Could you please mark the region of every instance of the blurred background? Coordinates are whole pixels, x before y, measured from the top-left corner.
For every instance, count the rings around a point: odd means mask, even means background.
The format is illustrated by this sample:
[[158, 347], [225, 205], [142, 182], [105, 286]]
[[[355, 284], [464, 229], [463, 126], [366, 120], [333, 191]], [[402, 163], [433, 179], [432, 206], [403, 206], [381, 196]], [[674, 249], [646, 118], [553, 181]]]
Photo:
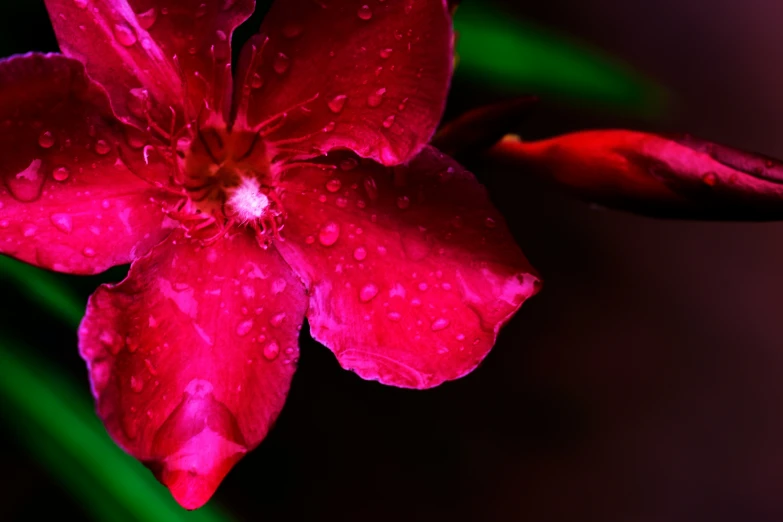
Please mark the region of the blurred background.
[[[89, 381], [77, 352], [73, 316], [52, 314], [35, 295], [39, 274], [7, 266], [0, 282], [0, 348], [15, 346], [13, 358], [0, 354], [0, 521], [35, 520], [53, 515], [81, 520], [211, 520], [474, 521], [783, 521], [783, 262], [783, 225], [661, 221], [593, 208], [538, 186], [519, 172], [492, 171], [475, 167], [529, 259], [545, 278], [545, 287], [507, 326], [486, 362], [468, 377], [424, 393], [386, 388], [341, 370], [330, 352], [302, 333], [300, 366], [284, 411], [266, 441], [235, 467], [206, 511], [189, 515], [171, 507], [162, 488], [149, 485], [144, 468], [113, 450], [90, 411]], [[449, 115], [515, 94], [538, 93], [544, 100], [515, 130], [530, 139], [582, 128], [622, 126], [648, 130], [689, 131], [704, 138], [783, 158], [783, 3], [766, 0], [660, 0], [656, 2], [617, 2], [613, 0], [464, 1], [456, 18], [464, 49], [448, 110]], [[0, 2], [0, 54], [57, 50], [42, 1]], [[96, 278], [55, 277], [52, 281], [82, 304], [99, 283], [123, 278], [122, 268]], [[482, 30], [503, 35], [513, 25], [504, 52], [483, 48]], [[132, 505], [154, 506], [153, 498], [164, 499], [154, 519]], [[493, 61], [519, 75], [491, 74]], [[257, 29], [259, 15], [243, 31], [246, 36]]]

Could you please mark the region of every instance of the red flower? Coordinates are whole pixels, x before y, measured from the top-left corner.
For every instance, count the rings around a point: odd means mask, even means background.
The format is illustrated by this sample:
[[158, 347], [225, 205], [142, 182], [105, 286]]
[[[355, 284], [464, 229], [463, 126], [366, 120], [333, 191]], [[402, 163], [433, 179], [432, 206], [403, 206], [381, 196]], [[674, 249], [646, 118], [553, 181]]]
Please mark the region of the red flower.
[[314, 337], [334, 351], [341, 365], [365, 378], [400, 387], [427, 388], [470, 373], [491, 349], [500, 328], [539, 287], [539, 281], [473, 175], [427, 144], [441, 115], [451, 74], [452, 30], [447, 0], [285, 0], [275, 4], [257, 36], [246, 45], [235, 73], [230, 66], [232, 32], [254, 10], [252, 0], [46, 0], [64, 56], [31, 54], [0, 61], [0, 133], [4, 149], [0, 195], [0, 252], [52, 270], [85, 275], [131, 261], [130, 275], [121, 284], [101, 287], [92, 297], [79, 333], [80, 351], [88, 365], [99, 414], [116, 443], [149, 466], [185, 508], [197, 508], [207, 501], [231, 467], [262, 440], [282, 408], [298, 358], [297, 337], [306, 314]]

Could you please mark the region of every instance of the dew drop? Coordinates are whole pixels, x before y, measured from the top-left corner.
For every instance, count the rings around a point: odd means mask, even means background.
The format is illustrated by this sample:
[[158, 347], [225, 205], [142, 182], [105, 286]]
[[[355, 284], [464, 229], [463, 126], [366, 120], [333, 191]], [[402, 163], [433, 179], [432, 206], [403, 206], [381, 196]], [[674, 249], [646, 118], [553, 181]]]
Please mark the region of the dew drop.
[[42, 132], [39, 136], [38, 142], [41, 147], [47, 149], [52, 147], [55, 143], [55, 139], [53, 133], [47, 130]]
[[386, 315], [388, 319], [394, 322], [398, 322], [400, 321], [402, 317], [400, 313], [396, 312], [390, 312]]
[[377, 185], [375, 179], [371, 176], [366, 176], [363, 181], [363, 185], [368, 197], [371, 201], [376, 201], [378, 198], [378, 190]]
[[282, 323], [286, 316], [286, 314], [287, 313], [281, 312], [277, 314], [276, 314], [270, 318], [270, 325], [274, 327], [279, 327]]
[[29, 224], [24, 226], [22, 231], [24, 237], [30, 237], [34, 236], [37, 232], [38, 230], [36, 226], [34, 225]]
[[117, 40], [122, 46], [128, 47], [133, 45], [137, 42], [137, 37], [131, 28], [124, 24], [115, 24], [114, 29], [114, 33]]
[[276, 73], [280, 75], [285, 74], [289, 67], [290, 61], [289, 57], [283, 53], [278, 53], [274, 60], [273, 67]]
[[359, 293], [359, 298], [361, 302], [366, 303], [370, 301], [376, 297], [379, 292], [378, 288], [375, 284], [369, 283], [362, 287]]
[[383, 127], [387, 129], [391, 128], [394, 123], [396, 116], [394, 115], [389, 115], [383, 122]]
[[347, 100], [347, 96], [342, 94], [334, 97], [328, 102], [328, 107], [333, 113], [338, 114], [343, 110], [346, 104]]
[[329, 222], [323, 225], [319, 231], [319, 242], [324, 246], [331, 246], [335, 244], [339, 238], [340, 232], [340, 227], [338, 223], [333, 222]]
[[358, 167], [358, 161], [354, 158], [349, 158], [342, 160], [339, 164], [340, 169], [344, 171], [351, 171]]
[[327, 133], [333, 132], [335, 130], [336, 126], [336, 122], [332, 121], [326, 124], [322, 129], [322, 132]]
[[329, 192], [334, 193], [339, 191], [342, 185], [340, 180], [335, 178], [329, 180], [326, 184], [326, 188]]
[[392, 54], [393, 50], [390, 48], [385, 48], [380, 51], [380, 57], [384, 59], [388, 59]]
[[449, 326], [450, 322], [447, 319], [443, 318], [439, 318], [432, 323], [431, 327], [432, 331], [440, 331], [445, 329]]
[[264, 83], [261, 75], [257, 73], [254, 73], [251, 78], [251, 80], [250, 84], [253, 89], [258, 89], [262, 87]]
[[142, 392], [144, 387], [144, 383], [143, 379], [140, 378], [135, 376], [132, 376], [130, 380], [130, 386], [133, 392], [138, 393]]
[[490, 217], [486, 217], [488, 218], [485, 218], [484, 223], [485, 227], [491, 229], [496, 228], [497, 224], [496, 220]]
[[306, 244], [310, 245], [314, 243], [315, 241], [315, 237], [311, 235], [308, 235], [305, 239]]
[[354, 259], [358, 261], [362, 261], [366, 259], [367, 255], [367, 250], [363, 247], [358, 247], [354, 250], [353, 255]]
[[88, 4], [88, 0], [74, 0], [74, 4], [75, 4], [77, 8], [84, 9], [86, 8]]
[[59, 213], [50, 215], [50, 219], [52, 223], [56, 228], [62, 232], [66, 233], [70, 233], [72, 230], [72, 219], [70, 215]]
[[44, 177], [40, 171], [42, 164], [42, 160], [38, 159], [34, 159], [26, 168], [15, 175], [6, 178], [6, 184], [13, 197], [20, 201], [26, 202], [30, 202], [39, 198], [44, 184]]
[[250, 319], [239, 323], [236, 328], [236, 335], [240, 337], [244, 337], [249, 333], [253, 326], [253, 321], [254, 320]]
[[410, 207], [410, 200], [408, 196], [402, 195], [397, 198], [396, 203], [398, 208], [402, 210], [404, 210]]
[[367, 21], [371, 19], [372, 17], [372, 12], [369, 6], [368, 5], [364, 5], [359, 8], [359, 9], [357, 13], [358, 17], [363, 20]]
[[147, 30], [151, 28], [154, 24], [157, 18], [157, 9], [153, 7], [153, 8], [138, 14], [136, 17], [139, 25], [142, 29]]
[[340, 208], [346, 208], [348, 205], [348, 200], [344, 197], [337, 197], [335, 201], [336, 206]]
[[82, 252], [84, 256], [90, 258], [95, 257], [96, 253], [95, 250], [89, 247], [85, 247]]
[[367, 101], [367, 105], [374, 108], [380, 106], [383, 100], [383, 97], [386, 92], [386, 88], [381, 88], [376, 91], [368, 96]]
[[272, 341], [264, 347], [263, 352], [264, 357], [268, 360], [271, 361], [275, 360], [278, 356], [280, 351], [279, 346], [276, 342]]
[[95, 147], [95, 152], [100, 155], [104, 155], [108, 154], [111, 150], [111, 146], [105, 141], [101, 139], [96, 142]]

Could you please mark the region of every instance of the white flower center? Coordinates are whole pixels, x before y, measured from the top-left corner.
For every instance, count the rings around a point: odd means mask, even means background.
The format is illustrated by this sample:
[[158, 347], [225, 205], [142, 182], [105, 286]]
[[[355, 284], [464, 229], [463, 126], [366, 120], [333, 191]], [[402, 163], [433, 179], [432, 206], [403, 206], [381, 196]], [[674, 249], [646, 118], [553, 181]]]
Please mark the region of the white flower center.
[[263, 216], [269, 205], [269, 199], [260, 189], [258, 180], [251, 178], [243, 178], [241, 184], [230, 194], [227, 202], [241, 222], [246, 222], [259, 219]]

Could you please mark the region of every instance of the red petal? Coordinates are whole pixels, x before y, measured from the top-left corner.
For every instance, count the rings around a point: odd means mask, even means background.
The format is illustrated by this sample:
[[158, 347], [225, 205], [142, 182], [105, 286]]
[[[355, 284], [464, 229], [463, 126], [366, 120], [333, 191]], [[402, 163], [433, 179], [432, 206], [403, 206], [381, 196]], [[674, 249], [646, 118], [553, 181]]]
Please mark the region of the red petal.
[[472, 372], [490, 350], [501, 327], [539, 287], [539, 279], [515, 243], [504, 222], [473, 175], [429, 146], [407, 167], [383, 168], [367, 160], [357, 168], [355, 161], [343, 160], [341, 169], [332, 172], [309, 168], [292, 171], [284, 201], [289, 215], [284, 232], [287, 240], [279, 245], [280, 252], [310, 288], [311, 301], [308, 316], [313, 336], [334, 351], [342, 366], [357, 372], [362, 377], [402, 387], [427, 388]]
[[0, 252], [45, 268], [72, 273], [95, 273], [116, 265], [128, 263], [162, 240], [171, 231], [164, 227], [164, 217], [159, 199], [164, 197], [148, 183], [133, 175], [119, 158], [119, 153], [138, 154], [129, 144], [133, 141], [112, 114], [105, 92], [87, 79], [79, 62], [57, 55], [27, 55], [0, 61], [0, 137], [3, 158], [0, 173]]
[[411, 158], [428, 142], [436, 128], [444, 107], [452, 69], [452, 39], [451, 20], [445, 0], [368, 2], [361, 0], [334, 2], [306, 0], [277, 1], [264, 22], [261, 35], [250, 42], [243, 51], [239, 78], [245, 78], [246, 100], [238, 93], [240, 119], [245, 110], [241, 105], [246, 102], [248, 122], [253, 125], [286, 112], [287, 123], [272, 135], [272, 139], [300, 140], [285, 147], [295, 147], [307, 155], [344, 147], [388, 165], [398, 164]]
[[707, 219], [756, 220], [779, 219], [783, 218], [783, 162], [687, 136], [671, 137], [624, 130], [600, 130], [579, 132], [536, 142], [524, 142], [511, 135], [492, 148], [492, 156], [539, 175], [584, 199], [610, 207], [655, 216]]
[[130, 119], [140, 102], [141, 89], [148, 90], [153, 99], [163, 106], [189, 110], [194, 114], [201, 108], [206, 97], [210, 103], [219, 106], [230, 93], [230, 42], [233, 30], [251, 15], [255, 4], [252, 0], [172, 0], [165, 2], [157, 0], [45, 0], [63, 53], [85, 63], [90, 76], [108, 89], [116, 113], [123, 119]]
[[206, 248], [178, 233], [133, 264], [128, 278], [117, 286], [102, 286], [91, 298], [79, 333], [81, 354], [88, 364], [98, 411], [112, 437], [128, 452], [146, 464], [169, 489], [179, 503], [190, 510], [201, 506], [208, 500], [235, 462], [259, 444], [282, 409], [298, 356], [297, 338], [307, 303], [302, 285], [274, 250], [261, 251], [252, 237], [242, 232]]

